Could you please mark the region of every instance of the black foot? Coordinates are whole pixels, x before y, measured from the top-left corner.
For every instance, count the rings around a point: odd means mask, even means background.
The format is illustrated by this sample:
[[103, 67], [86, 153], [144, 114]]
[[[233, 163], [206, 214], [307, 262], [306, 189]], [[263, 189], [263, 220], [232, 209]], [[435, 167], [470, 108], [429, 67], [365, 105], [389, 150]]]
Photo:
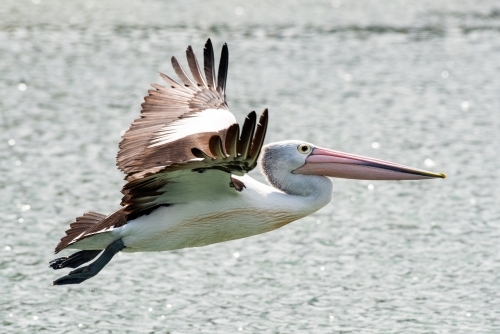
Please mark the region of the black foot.
[[102, 251], [100, 250], [84, 250], [75, 253], [70, 256], [66, 257], [57, 258], [49, 262], [49, 266], [55, 270], [65, 268], [67, 267], [72, 268], [76, 268], [83, 264], [92, 260]]
[[[95, 261], [91, 264], [77, 269], [70, 272], [69, 274], [58, 279], [53, 282], [53, 285], [78, 284], [98, 274], [107, 263], [111, 260], [113, 256], [124, 248], [123, 241], [120, 239], [110, 244], [104, 251], [102, 255]], [[57, 261], [57, 259], [53, 261]]]
[[82, 267], [70, 272], [69, 274], [58, 279], [53, 282], [53, 285], [78, 284], [96, 275], [102, 268], [97, 268], [91, 264], [90, 265]]

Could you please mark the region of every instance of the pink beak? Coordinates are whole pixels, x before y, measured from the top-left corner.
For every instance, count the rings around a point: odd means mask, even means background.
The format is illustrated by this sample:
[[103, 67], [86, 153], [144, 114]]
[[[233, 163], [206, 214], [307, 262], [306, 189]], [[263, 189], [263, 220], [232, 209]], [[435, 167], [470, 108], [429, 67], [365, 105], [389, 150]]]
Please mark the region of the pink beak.
[[443, 173], [435, 173], [390, 162], [336, 151], [320, 148], [314, 148], [312, 152], [306, 159], [306, 163], [292, 172], [298, 174], [318, 175], [332, 177], [352, 179], [375, 180], [415, 180], [437, 178], [444, 178], [447, 176]]

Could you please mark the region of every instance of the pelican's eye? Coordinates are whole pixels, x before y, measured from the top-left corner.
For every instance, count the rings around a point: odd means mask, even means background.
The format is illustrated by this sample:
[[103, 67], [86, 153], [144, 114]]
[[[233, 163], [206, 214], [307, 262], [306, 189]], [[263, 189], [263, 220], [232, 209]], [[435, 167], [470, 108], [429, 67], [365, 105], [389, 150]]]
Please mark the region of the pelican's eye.
[[307, 154], [311, 152], [311, 146], [307, 144], [300, 144], [297, 148], [299, 152], [303, 154]]

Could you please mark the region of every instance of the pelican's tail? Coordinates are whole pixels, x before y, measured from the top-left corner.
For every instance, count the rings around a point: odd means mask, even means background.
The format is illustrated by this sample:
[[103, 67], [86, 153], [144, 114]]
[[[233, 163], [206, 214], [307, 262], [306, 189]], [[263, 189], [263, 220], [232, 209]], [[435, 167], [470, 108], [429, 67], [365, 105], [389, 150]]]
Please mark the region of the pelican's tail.
[[76, 218], [76, 221], [70, 224], [70, 229], [65, 230], [66, 236], [62, 238], [58, 244], [55, 249], [55, 253], [59, 252], [71, 244], [97, 224], [104, 220], [108, 216], [94, 212], [89, 212], [81, 216]]
[[[80, 217], [77, 217], [75, 222], [70, 224], [70, 228], [66, 232], [66, 236], [62, 238], [58, 245], [56, 247], [55, 252], [57, 253], [69, 245], [80, 236], [106, 218], [106, 215], [93, 212], [89, 212]], [[49, 262], [49, 266], [54, 269], [60, 269], [68, 267], [71, 268], [75, 268], [95, 258], [102, 250], [84, 250], [73, 254], [71, 256], [58, 258]]]

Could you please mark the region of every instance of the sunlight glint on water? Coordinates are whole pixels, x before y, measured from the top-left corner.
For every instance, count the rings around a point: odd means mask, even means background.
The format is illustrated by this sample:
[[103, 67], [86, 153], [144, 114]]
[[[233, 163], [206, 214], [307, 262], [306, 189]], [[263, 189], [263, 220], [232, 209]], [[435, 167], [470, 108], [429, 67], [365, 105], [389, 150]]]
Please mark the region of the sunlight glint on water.
[[[498, 288], [500, 284], [500, 191], [499, 185], [500, 74], [500, 15], [496, 2], [450, 1], [393, 2], [381, 1], [236, 2], [229, 5], [218, 2], [110, 1], [59, 2], [50, 0], [6, 1], [0, 7], [0, 170], [0, 207], [3, 248], [0, 259], [1, 327], [7, 333], [67, 332], [110, 333], [166, 332], [179, 333], [298, 333], [500, 333]], [[121, 134], [137, 116], [150, 82], [160, 82], [157, 71], [175, 76], [170, 64], [172, 54], [181, 59], [189, 43], [200, 57], [207, 37], [211, 37], [218, 52], [225, 41], [229, 44], [230, 60], [227, 93], [229, 106], [240, 123], [249, 111], [271, 110], [267, 142], [298, 138], [322, 146], [446, 173], [448, 179], [422, 182], [385, 182], [336, 180], [332, 202], [319, 212], [271, 233], [207, 247], [152, 254], [120, 254], [98, 276], [76, 287], [54, 287], [49, 284], [61, 274], [48, 268], [53, 249], [75, 217], [89, 210], [109, 214], [119, 206], [123, 176], [115, 169], [115, 158]]]

